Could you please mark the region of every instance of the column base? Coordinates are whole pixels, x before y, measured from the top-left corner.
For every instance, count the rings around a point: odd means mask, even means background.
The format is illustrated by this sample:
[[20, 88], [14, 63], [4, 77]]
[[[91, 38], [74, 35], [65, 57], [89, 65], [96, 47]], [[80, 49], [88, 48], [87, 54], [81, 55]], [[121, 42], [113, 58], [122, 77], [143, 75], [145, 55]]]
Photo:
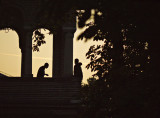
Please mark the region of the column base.
[[33, 74], [26, 74], [21, 77], [28, 78], [30, 78], [28, 77], [33, 78]]

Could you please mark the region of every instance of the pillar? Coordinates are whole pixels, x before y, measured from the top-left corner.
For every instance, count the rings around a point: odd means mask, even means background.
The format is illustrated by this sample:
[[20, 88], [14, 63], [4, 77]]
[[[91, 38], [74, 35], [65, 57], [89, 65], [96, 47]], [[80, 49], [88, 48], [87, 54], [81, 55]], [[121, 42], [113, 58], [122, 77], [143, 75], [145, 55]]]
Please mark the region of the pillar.
[[73, 75], [73, 43], [74, 33], [76, 29], [73, 25], [74, 24], [68, 24], [70, 25], [65, 25], [57, 30], [56, 33], [55, 35], [54, 33], [53, 46], [53, 74], [52, 72], [53, 77], [57, 78], [59, 77], [63, 78], [70, 77]]
[[69, 19], [66, 20], [64, 24], [57, 29], [54, 35], [53, 44], [53, 73], [52, 73], [55, 78], [59, 77], [63, 78], [72, 77], [73, 73], [73, 42], [74, 34], [76, 30], [76, 17], [71, 15], [75, 14], [74, 13], [74, 11], [69, 11], [71, 12], [66, 13], [70, 15]]
[[24, 31], [23, 29], [23, 34], [21, 38], [24, 38], [20, 40], [23, 40], [22, 55], [21, 64], [22, 62], [21, 67], [21, 76], [24, 77], [33, 77], [32, 70], [32, 37], [33, 33], [31, 29], [25, 29]]
[[55, 34], [53, 34], [53, 61], [52, 59], [53, 63], [52, 75], [54, 78], [61, 77], [62, 77], [62, 72], [63, 74], [62, 69], [63, 71], [62, 67], [63, 69], [63, 64], [61, 63], [63, 63], [62, 59], [63, 61], [63, 56], [62, 51], [63, 45], [62, 32], [62, 28], [60, 27], [57, 29], [56, 30]]
[[64, 42], [64, 46], [63, 50], [64, 48], [63, 52], [64, 50], [63, 56], [64, 54], [63, 63], [63, 76], [67, 77], [71, 77], [73, 74], [73, 41], [75, 30], [76, 30], [74, 26], [70, 24], [70, 26], [64, 26], [63, 29]]

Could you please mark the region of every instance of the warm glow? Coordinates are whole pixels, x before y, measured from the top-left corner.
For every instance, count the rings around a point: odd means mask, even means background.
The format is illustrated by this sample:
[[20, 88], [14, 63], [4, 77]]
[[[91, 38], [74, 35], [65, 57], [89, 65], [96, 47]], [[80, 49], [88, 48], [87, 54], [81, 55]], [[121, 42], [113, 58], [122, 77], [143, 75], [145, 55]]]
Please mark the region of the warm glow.
[[16, 77], [19, 76], [20, 78], [21, 72], [21, 51], [19, 47], [19, 38], [16, 32], [12, 30], [9, 30], [9, 32], [5, 32], [5, 30], [0, 30], [0, 73], [5, 74], [8, 76]]
[[44, 44], [39, 48], [39, 52], [36, 51], [32, 52], [32, 73], [35, 78], [37, 76], [37, 72], [39, 68], [40, 67], [44, 65], [45, 62], [46, 64], [46, 61], [49, 65], [49, 66], [45, 71], [45, 72], [50, 75], [46, 77], [52, 77], [52, 63], [53, 47], [53, 36], [51, 33], [49, 36], [49, 30], [43, 29], [41, 29], [41, 31], [44, 35], [45, 33], [45, 39], [44, 39], [46, 42], [46, 44]]
[[[75, 58], [78, 58], [80, 62], [82, 62], [83, 79], [83, 83], [87, 83], [87, 79], [91, 77], [93, 77], [91, 76], [95, 73], [90, 71], [92, 70], [88, 69], [87, 71], [86, 65], [91, 61], [88, 59], [86, 59], [86, 54], [88, 51], [90, 47], [90, 46], [95, 45], [103, 44], [103, 42], [101, 41], [94, 41], [91, 39], [86, 42], [84, 41], [86, 40], [77, 40], [78, 35], [82, 33], [81, 32], [84, 30], [78, 29], [75, 33], [74, 37], [74, 41], [73, 45], [74, 43], [73, 58], [73, 62]], [[73, 64], [74, 66], [74, 61]]]

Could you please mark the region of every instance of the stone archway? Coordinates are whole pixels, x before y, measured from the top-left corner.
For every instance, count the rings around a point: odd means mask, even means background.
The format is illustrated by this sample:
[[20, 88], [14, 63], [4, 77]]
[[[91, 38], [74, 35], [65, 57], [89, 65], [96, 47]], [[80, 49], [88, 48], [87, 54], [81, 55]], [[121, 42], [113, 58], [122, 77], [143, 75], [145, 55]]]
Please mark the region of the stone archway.
[[[53, 67], [52, 68], [53, 63], [52, 65], [53, 59], [53, 34], [49, 34], [50, 32], [51, 31], [45, 28], [38, 28], [40, 29], [36, 29], [39, 31], [43, 34], [44, 34], [45, 39], [44, 37], [45, 44], [43, 44], [39, 47], [39, 51], [32, 51], [32, 72], [34, 77], [38, 76], [37, 75], [37, 72], [39, 68], [39, 67], [44, 65], [44, 63], [49, 63], [49, 68], [45, 70], [47, 71], [44, 71], [48, 74], [50, 75], [47, 77], [52, 77], [52, 73]], [[32, 40], [32, 47], [34, 43], [35, 45], [35, 37], [33, 37]], [[34, 36], [35, 33], [33, 33]], [[34, 31], [35, 32], [36, 30]]]
[[[9, 69], [8, 70], [8, 72], [5, 72], [9, 74], [9, 76], [18, 77], [16, 76], [20, 77], [21, 67], [21, 52], [19, 48], [21, 48], [21, 45], [22, 41], [20, 41], [20, 37], [19, 32], [20, 32], [23, 25], [23, 17], [22, 13], [23, 11], [18, 8], [18, 7], [11, 4], [9, 4], [4, 6], [2, 5], [1, 4], [0, 11], [1, 16], [0, 23], [0, 29], [2, 34], [3, 32], [3, 37], [1, 34], [1, 45], [3, 44], [4, 48], [3, 49], [7, 48], [8, 46], [8, 52], [5, 52], [4, 50], [3, 58], [5, 57], [6, 59], [1, 67]], [[5, 31], [9, 32], [5, 34], [4, 31]], [[4, 38], [7, 38], [5, 41]], [[9, 59], [6, 58], [10, 57]], [[18, 40], [13, 40], [16, 39]], [[6, 44], [3, 43], [8, 43]], [[8, 57], [7, 56], [8, 54]]]
[[[50, 28], [55, 30], [57, 32], [54, 36], [54, 44], [53, 48], [54, 54], [53, 56], [54, 60], [53, 65], [54, 69], [52, 72], [54, 75], [54, 77], [67, 77], [72, 76], [73, 66], [73, 36], [75, 29], [75, 22], [66, 20], [64, 23], [59, 26], [55, 28], [49, 24], [45, 21], [42, 23], [37, 22], [36, 18], [38, 13], [41, 6], [37, 4], [37, 0], [35, 1], [8, 1], [2, 0], [2, 2], [0, 8], [0, 12], [3, 17], [0, 21], [0, 29], [7, 27], [10, 27], [16, 30], [19, 36], [19, 46], [21, 50], [22, 55], [21, 68], [21, 76], [24, 77], [32, 77], [32, 36], [34, 29], [37, 29], [37, 27], [50, 27]], [[37, 8], [36, 10], [32, 8]], [[23, 4], [26, 3], [27, 5]]]
[[[52, 72], [54, 75], [55, 79], [38, 79], [32, 78], [32, 39], [33, 31], [41, 26], [46, 28], [47, 27], [53, 27], [45, 21], [42, 23], [37, 22], [36, 19], [38, 13], [41, 6], [39, 6], [39, 0], [1, 0], [0, 9], [0, 13], [2, 13], [5, 19], [0, 19], [0, 29], [4, 28], [9, 27], [16, 30], [18, 34], [19, 38], [19, 46], [21, 50], [21, 58], [22, 56], [21, 63], [22, 61], [21, 68], [21, 78], [16, 79], [8, 78], [0, 78], [0, 112], [1, 116], [16, 117], [25, 117], [23, 116], [30, 117], [57, 117], [76, 117], [77, 113], [79, 101], [80, 81], [75, 79], [73, 80], [72, 73], [73, 51], [73, 35], [75, 30], [75, 26], [74, 22], [70, 21], [65, 21], [65, 23], [53, 29], [57, 32], [54, 33], [53, 52], [54, 50], [53, 57], [53, 61], [54, 59], [53, 65], [54, 69]], [[13, 7], [12, 6], [20, 8], [20, 10]], [[57, 109], [59, 110], [57, 113]]]
[[6, 29], [4, 30], [0, 30], [0, 43], [1, 41], [0, 46], [0, 58], [1, 56], [0, 61], [0, 73], [1, 73], [7, 76], [12, 77], [20, 77], [21, 75], [21, 49], [20, 51], [19, 46], [18, 35], [16, 31], [10, 29]]
[[[16, 6], [9, 4], [5, 5], [7, 6], [1, 6], [0, 9], [1, 18], [0, 21], [0, 29], [4, 29], [9, 28], [13, 29], [18, 33], [19, 36], [20, 34], [21, 30], [23, 27], [24, 23], [23, 10], [19, 8]], [[22, 45], [22, 41], [20, 39], [20, 35], [19, 38], [19, 45], [20, 49]]]

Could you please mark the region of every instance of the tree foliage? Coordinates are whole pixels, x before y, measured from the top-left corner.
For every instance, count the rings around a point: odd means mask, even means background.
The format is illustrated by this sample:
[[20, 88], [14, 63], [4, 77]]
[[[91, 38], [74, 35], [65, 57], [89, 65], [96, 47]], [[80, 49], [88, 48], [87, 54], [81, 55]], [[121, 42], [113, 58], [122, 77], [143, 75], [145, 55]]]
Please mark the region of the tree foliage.
[[109, 89], [108, 85], [104, 82], [100, 80], [96, 80], [95, 78], [89, 78], [88, 80], [88, 84], [86, 84], [82, 85], [81, 96], [82, 94], [82, 108], [81, 117], [86, 118], [106, 118], [109, 109], [108, 106], [110, 105], [108, 105], [110, 100], [109, 99]]
[[[85, 22], [88, 17], [87, 15], [89, 11], [84, 12], [82, 16], [80, 16], [79, 21], [79, 27], [85, 26], [88, 28], [79, 36], [79, 40], [84, 38], [88, 39], [94, 36], [93, 40], [97, 41], [99, 40], [103, 40], [105, 44], [96, 46], [92, 45], [86, 55], [90, 62], [86, 67], [96, 72], [95, 76], [100, 80], [107, 84], [111, 90], [108, 94], [107, 98], [113, 98], [109, 101], [111, 104], [104, 103], [110, 108], [108, 117], [125, 118], [139, 118], [146, 117], [154, 115], [154, 118], [158, 116], [157, 104], [153, 103], [154, 100], [158, 102], [156, 96], [158, 96], [158, 88], [153, 86], [153, 82], [156, 86], [157, 84], [152, 81], [157, 81], [157, 79], [153, 79], [153, 77], [158, 77], [152, 73], [151, 65], [154, 63], [151, 59], [153, 54], [151, 47], [157, 36], [155, 33], [158, 27], [150, 26], [154, 24], [159, 24], [158, 19], [158, 15], [154, 13], [158, 10], [151, 5], [156, 3], [148, 3], [144, 2], [140, 3], [134, 2], [129, 3], [128, 1], [121, 2], [117, 4], [113, 1], [111, 2], [107, 1], [103, 1], [99, 8], [95, 9], [94, 19], [94, 23], [85, 24]], [[152, 93], [151, 90], [155, 90], [156, 95], [148, 99]], [[149, 28], [155, 28], [152, 32]], [[96, 85], [94, 89], [99, 89]], [[155, 39], [150, 40], [150, 38], [155, 38]], [[104, 99], [107, 97], [103, 95]], [[153, 23], [153, 17], [155, 18]], [[98, 92], [97, 95], [101, 95]], [[150, 108], [151, 105], [154, 108]], [[147, 111], [147, 114], [144, 112]], [[151, 86], [150, 81], [152, 84]]]
[[36, 30], [33, 35], [33, 40], [34, 42], [32, 48], [33, 51], [37, 51], [38, 52], [39, 51], [39, 47], [43, 44], [47, 43], [46, 42], [45, 39], [44, 41], [45, 35], [38, 30]]

